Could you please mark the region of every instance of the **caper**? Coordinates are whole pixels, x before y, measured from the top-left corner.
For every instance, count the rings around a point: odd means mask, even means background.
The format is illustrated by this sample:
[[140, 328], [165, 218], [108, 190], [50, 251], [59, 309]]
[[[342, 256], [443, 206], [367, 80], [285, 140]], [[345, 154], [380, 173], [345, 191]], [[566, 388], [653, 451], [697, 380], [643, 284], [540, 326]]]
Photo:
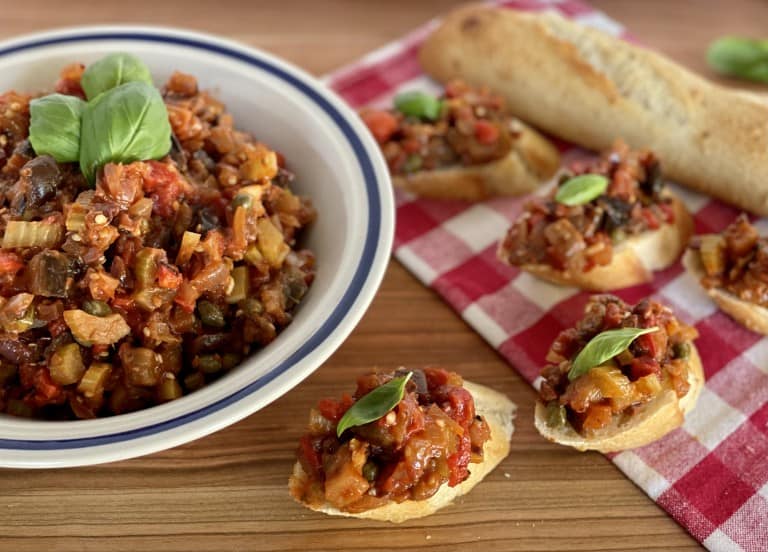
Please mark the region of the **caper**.
[[677, 343], [673, 345], [673, 353], [675, 358], [682, 359], [687, 359], [690, 355], [690, 345], [686, 341], [681, 343]]
[[197, 306], [200, 318], [204, 325], [212, 327], [221, 328], [225, 326], [226, 322], [222, 310], [212, 302], [205, 300], [203, 300], [198, 302]]
[[112, 314], [112, 310], [107, 303], [102, 301], [92, 300], [86, 300], [83, 304], [83, 310], [90, 314], [94, 316], [103, 317], [107, 316]]
[[264, 311], [263, 304], [259, 300], [254, 297], [249, 297], [245, 299], [243, 305], [243, 309], [246, 315], [251, 317], [255, 317], [261, 315]]
[[253, 203], [253, 199], [249, 194], [240, 193], [235, 195], [231, 202], [232, 210], [235, 211], [239, 207], [243, 207], [246, 209], [250, 209]]
[[210, 374], [219, 372], [222, 368], [222, 362], [221, 358], [217, 355], [199, 355], [197, 358], [197, 365], [200, 370], [205, 373]]
[[625, 240], [627, 236], [624, 230], [616, 228], [610, 233], [611, 241], [614, 243], [619, 243]]
[[547, 425], [551, 428], [555, 428], [560, 427], [566, 424], [567, 420], [565, 407], [559, 404], [555, 399], [547, 404]]
[[230, 370], [239, 364], [241, 360], [241, 356], [236, 353], [225, 353], [221, 359], [222, 366], [224, 370]]
[[362, 473], [363, 477], [370, 482], [375, 481], [378, 474], [378, 466], [373, 462], [369, 460], [364, 465], [362, 469]]

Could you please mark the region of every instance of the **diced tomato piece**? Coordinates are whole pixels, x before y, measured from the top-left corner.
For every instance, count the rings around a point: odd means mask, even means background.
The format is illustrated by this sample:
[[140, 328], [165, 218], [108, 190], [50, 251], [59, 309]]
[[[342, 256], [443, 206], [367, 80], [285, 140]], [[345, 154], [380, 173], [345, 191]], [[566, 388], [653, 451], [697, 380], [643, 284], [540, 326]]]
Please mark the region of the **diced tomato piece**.
[[473, 398], [469, 391], [462, 387], [452, 387], [448, 393], [447, 397], [450, 407], [447, 412], [449, 416], [466, 429], [471, 424], [475, 414], [474, 403]]
[[24, 267], [24, 263], [19, 255], [10, 251], [0, 250], [0, 274], [14, 274]]
[[170, 289], [175, 289], [179, 287], [183, 281], [183, 277], [175, 267], [164, 264], [160, 264], [157, 271], [158, 285], [163, 288]]
[[68, 330], [68, 328], [63, 318], [59, 318], [52, 320], [48, 323], [47, 327], [52, 337], [56, 337], [61, 334]]
[[194, 312], [197, 300], [200, 294], [189, 281], [183, 280], [173, 301], [180, 306], [185, 311], [189, 313]]
[[307, 434], [300, 439], [299, 450], [299, 459], [303, 468], [315, 477], [322, 472], [322, 465], [319, 452], [315, 448], [314, 441], [311, 435]]
[[675, 212], [672, 203], [662, 202], [658, 204], [660, 209], [663, 213], [665, 222], [671, 224], [675, 223]]
[[448, 485], [452, 487], [464, 481], [469, 475], [468, 465], [471, 459], [471, 440], [468, 432], [465, 432], [459, 439], [459, 446], [457, 451], [448, 458], [448, 465], [451, 470], [449, 478]]
[[46, 404], [58, 397], [61, 392], [61, 387], [54, 383], [47, 368], [41, 368], [36, 371], [34, 378], [34, 382], [36, 391], [36, 402], [40, 405]]
[[398, 122], [396, 117], [392, 114], [386, 111], [369, 111], [362, 114], [362, 119], [375, 138], [380, 143], [385, 143], [394, 134], [398, 127]]
[[641, 215], [647, 224], [649, 229], [657, 229], [660, 227], [660, 223], [657, 217], [650, 208], [643, 208], [641, 211]]
[[182, 184], [180, 181], [180, 175], [173, 170], [166, 164], [155, 161], [147, 162], [149, 169], [144, 179], [144, 191], [150, 193], [154, 203], [153, 212], [159, 216], [164, 217], [168, 217], [173, 216], [175, 211], [174, 204], [178, 199], [182, 190]]
[[429, 368], [424, 370], [425, 375], [429, 389], [435, 389], [448, 383], [450, 375], [446, 370], [439, 368]]
[[652, 374], [660, 374], [660, 365], [654, 358], [647, 356], [640, 356], [642, 357], [637, 357], [632, 360], [630, 368], [630, 376], [632, 381], [635, 381], [640, 378]]
[[318, 409], [321, 415], [328, 420], [337, 423], [354, 402], [349, 394], [344, 394], [341, 400], [339, 400], [328, 398], [320, 400], [318, 404]]
[[490, 145], [497, 141], [500, 133], [498, 127], [490, 122], [482, 119], [475, 122], [474, 130], [476, 139], [482, 144]]
[[417, 153], [421, 150], [421, 146], [418, 140], [411, 138], [412, 139], [407, 139], [402, 142], [402, 147], [404, 151], [411, 154], [413, 153]]

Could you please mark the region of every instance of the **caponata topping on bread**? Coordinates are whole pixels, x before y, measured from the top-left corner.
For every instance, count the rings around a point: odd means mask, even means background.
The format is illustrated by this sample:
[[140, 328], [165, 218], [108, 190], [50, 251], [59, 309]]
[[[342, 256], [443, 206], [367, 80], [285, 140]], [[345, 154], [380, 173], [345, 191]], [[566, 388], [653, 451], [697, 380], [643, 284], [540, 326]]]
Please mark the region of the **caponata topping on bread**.
[[[695, 398], [703, 382], [700, 364], [693, 341], [698, 335], [696, 329], [679, 321], [671, 309], [655, 301], [646, 299], [633, 306], [612, 295], [599, 295], [592, 298], [581, 321], [574, 327], [561, 332], [554, 342], [547, 356], [548, 364], [542, 369], [537, 414], [537, 425], [542, 433], [556, 441], [558, 433], [567, 433], [578, 438], [577, 444], [566, 438], [566, 443], [583, 449], [618, 450], [653, 441], [681, 424], [686, 402]], [[648, 416], [660, 402], [668, 402], [676, 408], [674, 416], [663, 415], [654, 420]], [[639, 443], [632, 434], [641, 420], [647, 422]], [[623, 444], [615, 439], [603, 448], [606, 439], [618, 436], [628, 432]]]
[[[345, 393], [341, 399], [322, 399], [311, 412], [308, 429], [301, 438], [293, 474], [289, 482], [290, 493], [298, 501], [313, 509], [340, 515], [352, 515], [395, 521], [426, 515], [447, 504], [455, 497], [466, 492], [497, 464], [508, 453], [514, 407], [502, 394], [464, 381], [458, 374], [437, 368], [425, 368], [387, 373], [372, 373], [358, 378], [356, 392], [351, 396]], [[359, 411], [350, 416], [359, 405], [364, 405], [362, 416]]]

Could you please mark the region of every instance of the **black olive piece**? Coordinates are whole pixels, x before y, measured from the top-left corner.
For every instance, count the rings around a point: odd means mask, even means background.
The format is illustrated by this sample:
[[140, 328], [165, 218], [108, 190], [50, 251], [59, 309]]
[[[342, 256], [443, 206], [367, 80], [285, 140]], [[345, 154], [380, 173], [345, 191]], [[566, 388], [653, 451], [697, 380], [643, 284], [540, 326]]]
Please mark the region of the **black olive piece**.
[[184, 171], [187, 169], [188, 159], [187, 154], [176, 135], [172, 132], [171, 137], [171, 149], [169, 153], [170, 157], [176, 164], [180, 171]]
[[422, 396], [428, 393], [428, 388], [425, 373], [420, 369], [409, 369], [401, 368], [394, 373], [395, 377], [400, 377], [405, 376], [410, 372], [412, 374], [409, 384], [409, 390], [412, 383], [415, 387], [415, 391]]
[[221, 223], [219, 217], [213, 210], [206, 206], [204, 206], [195, 212], [193, 217], [191, 226], [195, 231], [203, 234], [211, 230], [221, 227]]
[[26, 192], [27, 207], [38, 207], [51, 199], [55, 198], [57, 189], [62, 180], [62, 176], [58, 165], [54, 159], [48, 155], [44, 155], [33, 158], [23, 166], [20, 172], [21, 177], [28, 180]]
[[66, 298], [69, 294], [73, 279], [71, 277], [71, 268], [72, 264], [69, 257], [61, 252], [50, 250], [45, 250], [32, 257], [27, 266], [27, 274], [29, 290], [36, 295], [50, 297]]
[[640, 183], [640, 188], [644, 193], [653, 198], [658, 198], [664, 188], [664, 180], [662, 175], [660, 163], [655, 159], [646, 169], [646, 179]]
[[13, 150], [13, 154], [19, 155], [31, 158], [36, 156], [36, 154], [28, 138], [17, 144]]
[[604, 223], [606, 231], [610, 232], [625, 225], [630, 219], [630, 214], [632, 205], [618, 198], [609, 196], [605, 196], [600, 199], [599, 204], [603, 208], [605, 215]]
[[216, 164], [215, 162], [206, 151], [202, 150], [198, 150], [193, 153], [193, 158], [202, 163], [205, 168], [210, 172], [214, 171]]

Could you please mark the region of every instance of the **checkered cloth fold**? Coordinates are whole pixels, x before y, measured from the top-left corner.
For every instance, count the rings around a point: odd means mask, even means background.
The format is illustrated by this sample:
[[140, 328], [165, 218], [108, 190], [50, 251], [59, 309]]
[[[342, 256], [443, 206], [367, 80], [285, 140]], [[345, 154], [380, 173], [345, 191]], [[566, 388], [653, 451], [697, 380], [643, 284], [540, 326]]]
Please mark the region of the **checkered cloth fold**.
[[[718, 310], [678, 262], [655, 276], [653, 282], [616, 292], [625, 300], [632, 303], [651, 295], [672, 306], [679, 317], [697, 328], [701, 336], [697, 342], [708, 380], [696, 409], [682, 427], [652, 445], [610, 456], [619, 468], [710, 550], [768, 551], [768, 340], [748, 331]], [[398, 192], [395, 257], [421, 281], [435, 290], [529, 382], [535, 381], [549, 345], [562, 329], [572, 326], [581, 316], [589, 294], [567, 287], [554, 286], [498, 262], [495, 255], [498, 240], [521, 211], [525, 198], [496, 198], [480, 204], [419, 199]], [[417, 57], [418, 47], [436, 24], [432, 22], [329, 76], [326, 81], [354, 107], [389, 105], [393, 95], [400, 89], [440, 90], [437, 85], [422, 74]], [[553, 9], [578, 21], [617, 36], [627, 37], [623, 26], [582, 2], [570, 0], [524, 0], [500, 2], [502, 6], [525, 10]], [[693, 192], [674, 186], [695, 217], [697, 233], [719, 232], [739, 213], [732, 208]], [[565, 162], [587, 153], [567, 145], [562, 151]], [[768, 231], [768, 220], [758, 220], [756, 224]]]

